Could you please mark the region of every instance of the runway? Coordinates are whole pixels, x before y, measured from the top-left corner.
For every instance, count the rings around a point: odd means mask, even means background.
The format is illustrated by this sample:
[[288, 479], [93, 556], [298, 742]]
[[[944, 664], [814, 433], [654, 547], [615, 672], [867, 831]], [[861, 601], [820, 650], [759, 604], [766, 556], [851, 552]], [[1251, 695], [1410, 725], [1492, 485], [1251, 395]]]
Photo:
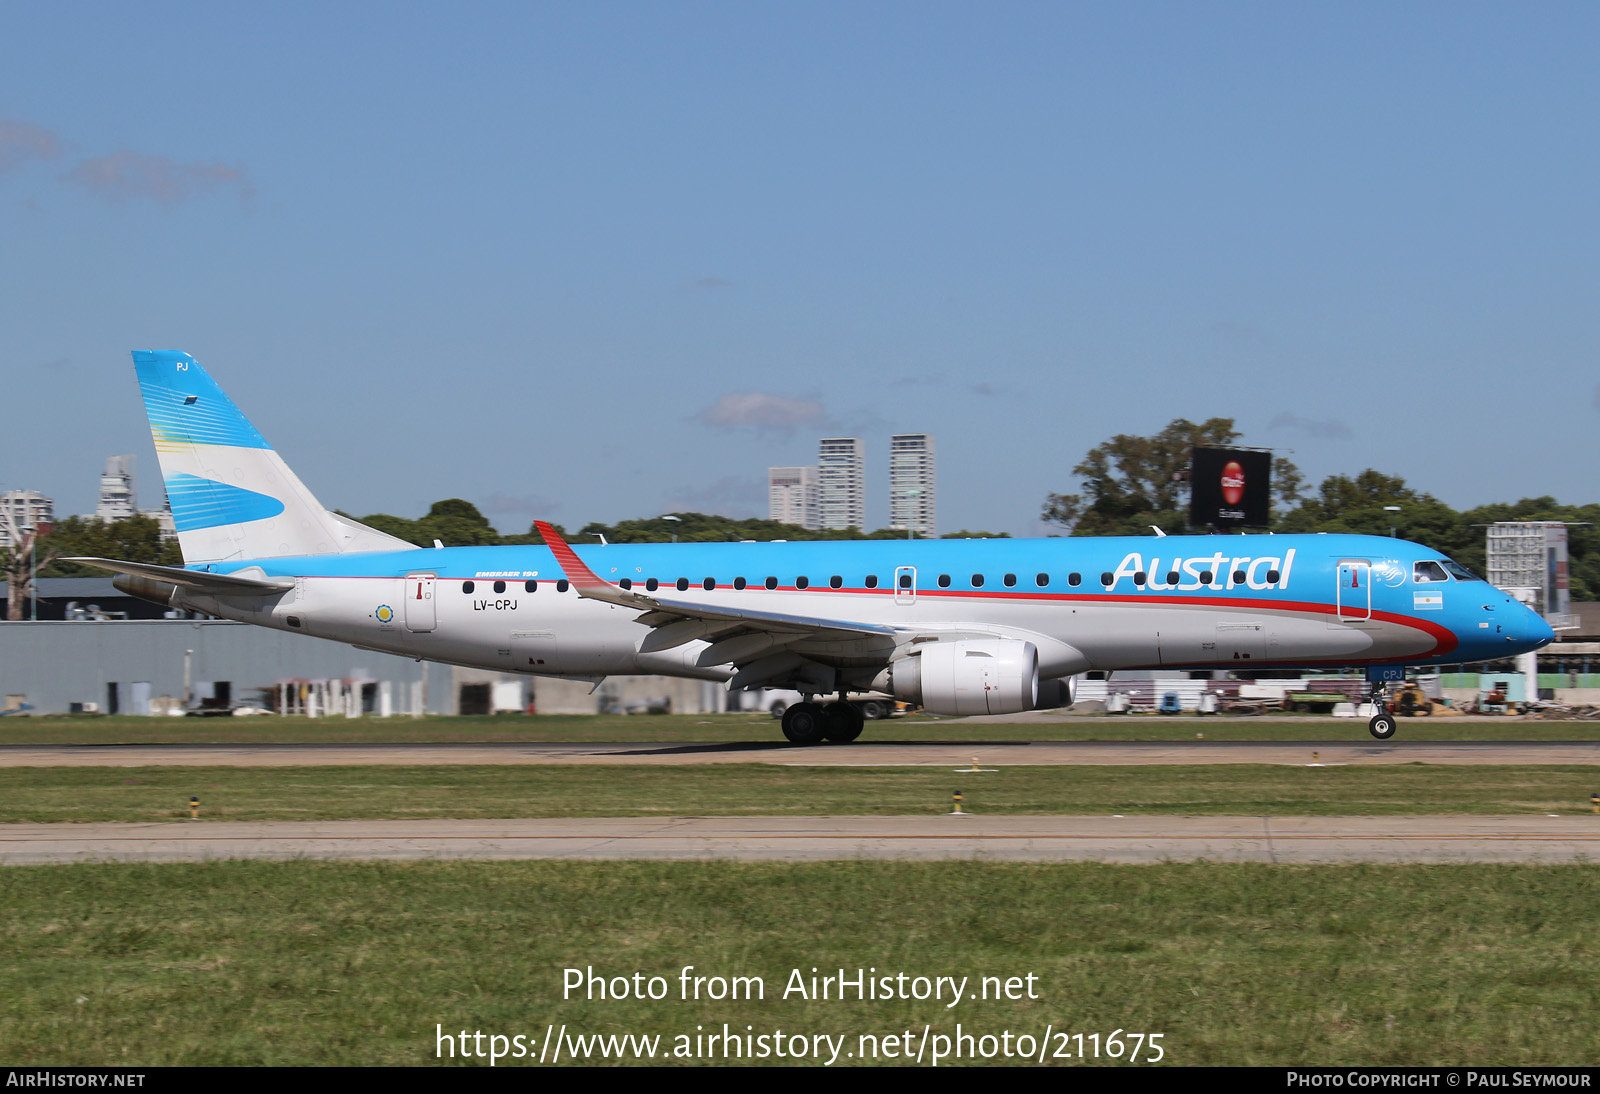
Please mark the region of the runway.
[[1600, 816], [1246, 817], [977, 816], [969, 814], [886, 817], [584, 818], [484, 821], [404, 821], [10, 825], [0, 828], [0, 865], [101, 861], [165, 862], [236, 858], [370, 860], [475, 859], [606, 859], [788, 861], [863, 859], [1152, 863], [1195, 860], [1292, 864], [1376, 862], [1468, 863], [1593, 862], [1600, 858]]
[[1421, 763], [1434, 764], [1562, 765], [1600, 763], [1600, 741], [1489, 741], [1473, 742], [1340, 740], [1295, 742], [1186, 741], [1146, 742], [1064, 742], [1019, 740], [1008, 742], [877, 742], [799, 747], [782, 742], [522, 743], [433, 744], [0, 745], [0, 767], [98, 766], [103, 767], [180, 766], [286, 767], [291, 766], [570, 764], [622, 764], [677, 765], [758, 763], [797, 766], [877, 766], [950, 767], [970, 765], [975, 756], [984, 767], [1026, 765], [1049, 766], [1238, 764], [1304, 765], [1311, 763], [1354, 765]]

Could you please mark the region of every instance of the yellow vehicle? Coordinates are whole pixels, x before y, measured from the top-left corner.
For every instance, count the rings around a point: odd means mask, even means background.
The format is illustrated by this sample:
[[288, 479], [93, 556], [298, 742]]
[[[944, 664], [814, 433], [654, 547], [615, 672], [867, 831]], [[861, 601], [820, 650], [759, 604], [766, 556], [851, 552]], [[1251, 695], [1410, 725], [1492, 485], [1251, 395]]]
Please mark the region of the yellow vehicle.
[[1456, 714], [1461, 712], [1451, 708], [1447, 703], [1428, 697], [1415, 682], [1407, 682], [1393, 695], [1392, 706], [1396, 714], [1403, 716], [1423, 716]]

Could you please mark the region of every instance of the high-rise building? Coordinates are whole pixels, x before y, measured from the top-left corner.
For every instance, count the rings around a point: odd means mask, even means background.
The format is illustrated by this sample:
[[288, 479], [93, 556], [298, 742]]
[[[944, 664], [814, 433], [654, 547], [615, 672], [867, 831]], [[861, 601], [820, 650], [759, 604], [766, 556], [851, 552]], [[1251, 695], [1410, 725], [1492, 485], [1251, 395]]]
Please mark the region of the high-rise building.
[[863, 440], [855, 438], [829, 438], [820, 440], [817, 474], [818, 486], [818, 524], [822, 530], [845, 530], [851, 528], [865, 528], [865, 495], [864, 482], [865, 448]]
[[25, 540], [27, 528], [53, 522], [53, 500], [35, 491], [11, 490], [0, 495], [0, 548], [9, 548], [19, 545]]
[[936, 535], [936, 496], [935, 443], [932, 434], [897, 434], [891, 437], [890, 460], [890, 527], [929, 537]]
[[175, 523], [168, 500], [164, 497], [160, 508], [137, 509], [136, 495], [135, 457], [131, 454], [108, 457], [100, 481], [99, 501], [92, 519], [108, 523], [116, 522], [138, 516], [156, 519], [163, 539], [169, 540], [176, 537]]
[[813, 466], [799, 467], [769, 467], [769, 519], [800, 526], [808, 530], [815, 530], [819, 527], [818, 498], [818, 469]]
[[136, 515], [135, 458], [132, 454], [108, 457], [100, 482], [99, 501], [94, 515], [99, 521], [114, 522], [130, 518]]

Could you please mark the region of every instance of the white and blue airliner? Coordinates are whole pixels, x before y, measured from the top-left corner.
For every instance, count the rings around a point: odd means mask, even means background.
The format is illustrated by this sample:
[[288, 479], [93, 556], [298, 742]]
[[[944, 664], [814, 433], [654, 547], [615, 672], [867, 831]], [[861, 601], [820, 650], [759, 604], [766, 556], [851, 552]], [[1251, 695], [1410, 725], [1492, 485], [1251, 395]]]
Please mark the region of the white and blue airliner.
[[947, 715], [1001, 714], [1060, 707], [1071, 702], [1070, 677], [1092, 670], [1364, 667], [1379, 711], [1368, 727], [1381, 740], [1397, 726], [1384, 701], [1385, 684], [1413, 666], [1498, 660], [1540, 648], [1554, 638], [1539, 615], [1435, 550], [1403, 540], [1343, 534], [685, 544], [569, 545], [539, 522], [547, 546], [417, 546], [325, 509], [191, 355], [173, 351], [135, 351], [133, 356], [184, 558], [183, 568], [81, 558], [117, 573], [119, 589], [165, 605], [416, 658], [529, 675], [597, 680], [610, 675], [656, 674], [722, 681], [731, 689], [792, 688], [808, 697], [785, 711], [782, 730], [793, 743], [854, 740], [864, 724], [849, 695], [878, 691]]

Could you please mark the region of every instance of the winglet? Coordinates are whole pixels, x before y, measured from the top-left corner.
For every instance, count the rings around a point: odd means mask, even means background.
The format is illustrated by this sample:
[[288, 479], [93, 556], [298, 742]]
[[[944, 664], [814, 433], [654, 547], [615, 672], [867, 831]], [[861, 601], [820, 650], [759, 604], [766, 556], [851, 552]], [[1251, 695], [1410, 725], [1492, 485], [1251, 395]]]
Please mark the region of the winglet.
[[567, 576], [573, 587], [581, 596], [632, 608], [651, 609], [658, 607], [658, 602], [650, 597], [622, 589], [600, 577], [581, 560], [575, 551], [547, 522], [535, 521], [535, 526]]

